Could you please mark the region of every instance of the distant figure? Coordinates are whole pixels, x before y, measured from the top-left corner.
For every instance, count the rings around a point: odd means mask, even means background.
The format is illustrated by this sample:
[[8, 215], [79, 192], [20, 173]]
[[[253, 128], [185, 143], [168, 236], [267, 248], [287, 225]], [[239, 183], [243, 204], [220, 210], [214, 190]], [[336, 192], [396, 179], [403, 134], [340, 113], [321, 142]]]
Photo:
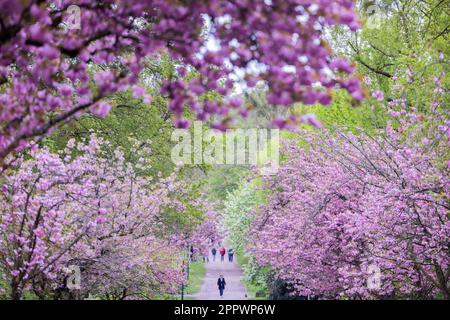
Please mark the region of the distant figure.
[[211, 251], [213, 256], [213, 261], [215, 261], [217, 250], [213, 247]]
[[209, 262], [209, 252], [208, 250], [204, 250], [203, 253], [203, 262]]
[[219, 252], [221, 256], [221, 260], [223, 263], [225, 254], [226, 253], [226, 249], [222, 246], [219, 250]]
[[229, 262], [233, 262], [234, 252], [232, 248], [231, 247], [228, 251], [228, 256]]
[[190, 259], [191, 261], [195, 261], [194, 256], [194, 251], [195, 253], [194, 248], [192, 245], [190, 248]]
[[223, 291], [224, 293], [226, 283], [223, 275], [222, 276], [222, 273], [218, 279], [217, 283], [219, 291], [220, 296], [223, 297]]

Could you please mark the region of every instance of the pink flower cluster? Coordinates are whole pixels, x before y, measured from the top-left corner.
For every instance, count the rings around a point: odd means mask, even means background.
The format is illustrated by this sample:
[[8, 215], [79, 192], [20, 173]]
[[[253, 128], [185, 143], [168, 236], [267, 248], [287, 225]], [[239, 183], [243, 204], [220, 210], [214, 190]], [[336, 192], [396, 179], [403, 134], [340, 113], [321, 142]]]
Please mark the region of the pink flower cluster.
[[317, 133], [302, 130], [298, 141], [285, 141], [284, 152], [289, 157], [274, 178], [263, 177], [270, 194], [268, 203], [259, 208], [252, 226], [250, 249], [261, 264], [270, 264], [280, 277], [290, 282], [297, 293], [304, 295], [321, 295], [326, 298], [389, 298], [396, 297], [433, 298], [438, 295], [450, 300], [450, 254], [449, 250], [450, 234], [449, 206], [450, 188], [450, 169], [447, 164], [450, 139], [450, 127], [448, 109], [436, 107], [436, 101], [432, 101], [429, 112], [421, 115], [402, 98], [390, 101], [389, 111], [395, 115], [384, 130], [374, 135], [360, 130], [355, 133], [322, 131]]
[[[11, 298], [19, 299], [25, 290], [31, 290], [41, 298], [57, 297], [62, 292], [71, 293], [67, 286], [67, 268], [74, 264], [81, 269], [81, 292], [103, 296], [121, 293], [120, 297], [147, 298], [157, 295], [176, 292], [185, 276], [182, 268], [181, 254], [189, 246], [200, 248], [207, 246], [213, 238], [217, 238], [215, 226], [215, 214], [207, 203], [199, 199], [189, 199], [187, 192], [188, 188], [173, 175], [158, 181], [139, 175], [135, 166], [145, 167], [148, 148], [142, 144], [134, 151], [142, 160], [134, 166], [125, 161], [122, 150], [111, 150], [111, 145], [93, 135], [89, 142], [76, 144], [72, 139], [65, 150], [56, 155], [43, 148], [34, 151], [28, 160], [21, 159], [18, 167], [4, 179], [0, 199], [0, 270], [6, 271], [1, 277], [8, 283], [11, 290]], [[165, 217], [169, 211], [188, 216], [188, 210], [195, 210], [204, 213], [196, 220], [191, 221], [187, 226], [165, 223]]]
[[[225, 96], [232, 92], [233, 82], [238, 79], [251, 88], [260, 80], [265, 82], [269, 89], [268, 99], [271, 104], [284, 106], [297, 102], [330, 104], [330, 90], [338, 86], [346, 89], [356, 99], [361, 100], [364, 95], [358, 79], [354, 76], [346, 77], [355, 70], [349, 62], [341, 58], [331, 59], [331, 49], [321, 36], [326, 26], [343, 25], [355, 31], [359, 25], [352, 0], [215, 1], [207, 0], [185, 2], [158, 0], [145, 1], [127, 0], [85, 1], [16, 1], [0, 0], [2, 27], [0, 31], [0, 84], [8, 84], [0, 96], [0, 159], [25, 146], [25, 142], [48, 133], [57, 125], [79, 116], [88, 110], [97, 116], [105, 116], [111, 107], [105, 102], [99, 102], [110, 94], [136, 84], [144, 58], [165, 53], [183, 65], [173, 77], [164, 83], [161, 92], [169, 99], [168, 108], [173, 112], [177, 126], [186, 127], [190, 123], [183, 118], [183, 111], [187, 108], [204, 120], [214, 115], [223, 120], [214, 127], [224, 128], [235, 113], [246, 114], [245, 107], [238, 101], [220, 101], [199, 99], [203, 93], [213, 90]], [[80, 13], [79, 27], [72, 27], [73, 12], [69, 10], [71, 5], [77, 5]], [[184, 77], [189, 70], [196, 70], [198, 75], [189, 81]], [[210, 41], [216, 42], [215, 46], [208, 45]], [[204, 37], [205, 26], [209, 35]]]

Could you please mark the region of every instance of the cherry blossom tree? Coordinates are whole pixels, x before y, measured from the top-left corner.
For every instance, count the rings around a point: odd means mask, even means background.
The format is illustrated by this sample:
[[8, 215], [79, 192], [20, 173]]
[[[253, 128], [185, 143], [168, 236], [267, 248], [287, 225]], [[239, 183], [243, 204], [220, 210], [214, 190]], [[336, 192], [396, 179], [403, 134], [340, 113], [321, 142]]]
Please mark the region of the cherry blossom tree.
[[[112, 107], [106, 98], [111, 94], [132, 86], [134, 95], [146, 101], [150, 99], [137, 81], [145, 58], [164, 53], [180, 63], [177, 73], [162, 85], [161, 92], [169, 99], [168, 108], [174, 113], [177, 127], [186, 127], [190, 123], [183, 118], [183, 111], [190, 108], [201, 121], [216, 115], [214, 127], [223, 129], [237, 113], [246, 114], [245, 106], [236, 99], [212, 100], [199, 98], [206, 92], [213, 90], [224, 96], [231, 92], [234, 80], [252, 88], [261, 79], [269, 88], [268, 99], [271, 104], [285, 106], [296, 102], [330, 104], [330, 90], [337, 86], [344, 88], [358, 101], [364, 96], [358, 78], [353, 75], [354, 67], [345, 59], [331, 57], [331, 49], [321, 36], [327, 26], [343, 25], [354, 31], [359, 25], [352, 0], [262, 1], [201, 1], [177, 2], [157, 0], [149, 1], [100, 1], [36, 0], [24, 2], [2, 0], [0, 20], [0, 82], [2, 86], [0, 97], [0, 158], [3, 163], [7, 156], [25, 147], [28, 141], [40, 138], [52, 131], [55, 127], [89, 112], [98, 116], [106, 116]], [[300, 119], [276, 119], [276, 125], [285, 126]], [[197, 75], [193, 78], [184, 76], [194, 70]]]
[[[111, 153], [107, 142], [93, 135], [88, 142], [80, 143], [70, 140], [66, 148], [58, 153], [52, 153], [45, 149], [35, 149], [28, 158], [21, 158], [19, 165], [2, 183], [2, 195], [0, 199], [0, 268], [3, 278], [9, 281], [11, 298], [20, 299], [25, 291], [31, 291], [40, 298], [77, 298], [89, 293], [111, 298], [146, 298], [167, 293], [175, 293], [185, 276], [181, 267], [181, 253], [189, 244], [200, 248], [208, 244], [208, 239], [215, 237], [215, 214], [202, 199], [190, 199], [185, 185], [173, 175], [155, 182], [138, 171], [147, 165], [148, 154], [152, 152], [147, 143], [136, 143], [135, 153], [139, 160], [134, 166], [124, 161], [123, 152], [118, 148]], [[80, 286], [75, 292], [67, 285], [68, 269], [74, 265], [81, 271]], [[191, 223], [186, 226], [163, 220], [169, 211], [185, 214]]]
[[[328, 298], [346, 297], [353, 298], [378, 298], [401, 297], [431, 298], [440, 295], [446, 299], [450, 298], [449, 212], [450, 178], [448, 155], [450, 136], [448, 110], [442, 107], [442, 99], [445, 95], [440, 79], [442, 75], [436, 78], [435, 96], [426, 114], [419, 114], [401, 95], [389, 102], [388, 112], [391, 116], [385, 129], [377, 134], [369, 134], [363, 130], [330, 132], [324, 129], [320, 132], [300, 131], [300, 141], [286, 141], [285, 150], [288, 159], [276, 177], [266, 178], [266, 187], [273, 191], [267, 204], [262, 206], [252, 225], [252, 243], [250, 247], [261, 264], [270, 264], [282, 279], [288, 280], [296, 292], [302, 295], [321, 295]], [[373, 97], [384, 102], [383, 93], [377, 92]]]

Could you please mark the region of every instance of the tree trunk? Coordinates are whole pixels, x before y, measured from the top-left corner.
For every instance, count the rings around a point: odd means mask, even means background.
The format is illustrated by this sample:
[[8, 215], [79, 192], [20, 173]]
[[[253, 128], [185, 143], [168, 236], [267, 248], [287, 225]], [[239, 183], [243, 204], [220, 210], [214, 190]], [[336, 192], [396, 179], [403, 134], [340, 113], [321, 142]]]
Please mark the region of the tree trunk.
[[14, 280], [12, 280], [11, 285], [11, 294], [10, 296], [12, 300], [21, 300], [22, 296], [22, 291], [19, 287], [19, 284]]

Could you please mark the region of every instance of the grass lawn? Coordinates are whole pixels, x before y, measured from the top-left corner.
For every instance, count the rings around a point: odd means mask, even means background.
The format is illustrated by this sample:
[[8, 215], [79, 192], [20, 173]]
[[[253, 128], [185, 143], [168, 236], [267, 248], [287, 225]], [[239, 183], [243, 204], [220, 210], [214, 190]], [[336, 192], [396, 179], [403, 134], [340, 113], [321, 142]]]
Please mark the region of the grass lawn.
[[189, 278], [188, 283], [186, 289], [186, 294], [194, 294], [198, 292], [200, 290], [206, 271], [204, 263], [201, 261], [195, 261], [197, 262], [192, 262], [190, 263]]

